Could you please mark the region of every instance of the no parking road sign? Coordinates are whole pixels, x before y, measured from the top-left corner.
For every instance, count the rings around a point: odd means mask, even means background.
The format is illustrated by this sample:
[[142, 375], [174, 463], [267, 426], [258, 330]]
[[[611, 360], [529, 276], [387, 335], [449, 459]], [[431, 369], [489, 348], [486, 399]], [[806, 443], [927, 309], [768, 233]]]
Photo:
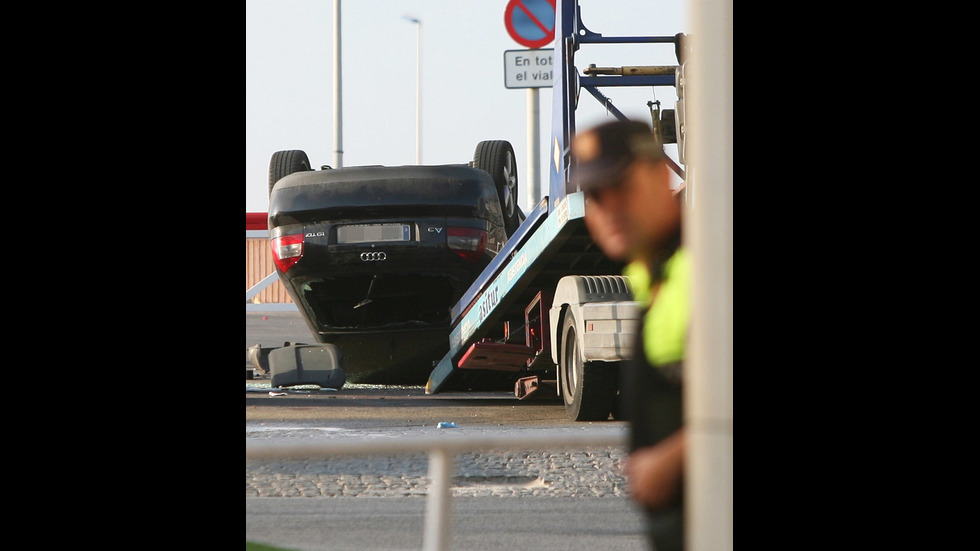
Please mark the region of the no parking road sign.
[[525, 47], [535, 49], [546, 45], [554, 40], [556, 7], [555, 0], [509, 0], [505, 9], [504, 20], [507, 31], [514, 40]]

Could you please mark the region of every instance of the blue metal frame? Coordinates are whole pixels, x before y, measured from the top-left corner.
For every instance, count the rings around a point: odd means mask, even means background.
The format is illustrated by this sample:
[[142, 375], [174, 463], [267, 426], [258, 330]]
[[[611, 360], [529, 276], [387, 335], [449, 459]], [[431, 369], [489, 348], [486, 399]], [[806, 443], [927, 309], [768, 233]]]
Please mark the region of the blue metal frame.
[[570, 140], [575, 133], [575, 110], [577, 106], [578, 87], [584, 89], [619, 119], [626, 120], [626, 116], [612, 106], [611, 101], [598, 91], [597, 87], [660, 86], [674, 86], [676, 81], [674, 75], [661, 75], [579, 76], [574, 64], [575, 53], [581, 44], [596, 44], [675, 43], [676, 36], [645, 37], [641, 36], [605, 37], [588, 29], [582, 21], [577, 0], [558, 0], [556, 11], [555, 76], [554, 74], [550, 177], [549, 188], [552, 207], [559, 200], [569, 194], [578, 191], [570, 182], [569, 149]]
[[501, 309], [518, 295], [517, 288], [525, 283], [524, 277], [532, 277], [545, 261], [556, 249], [555, 244], [575, 231], [584, 231], [581, 224], [570, 223], [584, 216], [584, 195], [570, 183], [569, 143], [575, 132], [575, 112], [579, 87], [585, 89], [619, 119], [627, 119], [597, 88], [601, 86], [674, 86], [674, 75], [579, 76], [574, 64], [574, 55], [580, 44], [674, 43], [676, 37], [604, 37], [587, 29], [581, 21], [578, 0], [557, 0], [556, 11], [555, 71], [553, 89], [552, 131], [549, 195], [543, 199], [497, 256], [478, 277], [453, 308], [449, 351], [430, 374], [426, 393], [436, 393], [457, 367], [456, 362], [474, 342], [487, 333], [486, 324], [498, 322]]

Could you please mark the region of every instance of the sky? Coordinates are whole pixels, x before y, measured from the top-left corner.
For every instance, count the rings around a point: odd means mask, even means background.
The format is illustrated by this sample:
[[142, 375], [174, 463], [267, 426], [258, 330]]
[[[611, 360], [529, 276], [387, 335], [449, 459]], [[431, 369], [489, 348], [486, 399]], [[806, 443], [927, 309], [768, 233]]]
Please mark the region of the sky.
[[[530, 212], [527, 190], [527, 89], [506, 89], [504, 82], [504, 51], [528, 49], [509, 36], [503, 19], [508, 0], [341, 0], [342, 138], [343, 166], [376, 165], [416, 165], [417, 26], [404, 17], [421, 19], [422, 165], [455, 164], [470, 162], [477, 144], [484, 140], [509, 140], [514, 148], [518, 164], [520, 208]], [[333, 0], [246, 0], [246, 212], [268, 211], [268, 169], [272, 153], [282, 150], [305, 150], [313, 166], [334, 165]], [[686, 0], [579, 0], [584, 27], [603, 36], [668, 36], [687, 31]], [[576, 54], [575, 64], [581, 74], [587, 66], [676, 65], [673, 48], [668, 45], [583, 45]], [[609, 87], [600, 89], [628, 117], [651, 122], [647, 101], [660, 100], [662, 109], [673, 108], [676, 97], [673, 87]], [[540, 185], [547, 194], [550, 156], [552, 88], [539, 88]], [[615, 118], [584, 90], [576, 113], [578, 130]], [[668, 154], [677, 159], [675, 146], [667, 146]], [[553, 42], [540, 48], [554, 48]]]

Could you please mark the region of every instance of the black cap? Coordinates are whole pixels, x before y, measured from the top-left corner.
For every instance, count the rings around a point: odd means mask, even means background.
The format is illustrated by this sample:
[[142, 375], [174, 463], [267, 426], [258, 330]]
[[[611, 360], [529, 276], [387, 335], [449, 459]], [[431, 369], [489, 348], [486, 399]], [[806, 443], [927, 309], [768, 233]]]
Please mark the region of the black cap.
[[573, 161], [572, 182], [585, 192], [593, 192], [619, 181], [625, 171], [633, 161], [639, 158], [658, 160], [664, 157], [663, 148], [657, 141], [649, 125], [636, 121], [616, 121], [605, 123], [580, 133], [572, 140], [571, 153]]

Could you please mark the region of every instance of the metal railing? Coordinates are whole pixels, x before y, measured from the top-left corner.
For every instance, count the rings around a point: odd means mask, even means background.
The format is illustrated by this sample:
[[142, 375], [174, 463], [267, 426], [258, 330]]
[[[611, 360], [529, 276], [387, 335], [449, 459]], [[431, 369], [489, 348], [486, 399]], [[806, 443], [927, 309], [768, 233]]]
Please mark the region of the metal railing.
[[427, 490], [423, 534], [423, 550], [428, 551], [444, 551], [449, 549], [451, 516], [450, 511], [451, 483], [455, 454], [465, 451], [551, 449], [625, 446], [627, 433], [625, 427], [621, 430], [611, 430], [602, 434], [587, 433], [575, 434], [554, 430], [537, 431], [525, 434], [446, 434], [438, 436], [375, 440], [340, 439], [311, 444], [246, 444], [246, 461], [297, 459], [304, 459], [342, 455], [376, 455], [398, 453], [428, 453], [429, 486]]

